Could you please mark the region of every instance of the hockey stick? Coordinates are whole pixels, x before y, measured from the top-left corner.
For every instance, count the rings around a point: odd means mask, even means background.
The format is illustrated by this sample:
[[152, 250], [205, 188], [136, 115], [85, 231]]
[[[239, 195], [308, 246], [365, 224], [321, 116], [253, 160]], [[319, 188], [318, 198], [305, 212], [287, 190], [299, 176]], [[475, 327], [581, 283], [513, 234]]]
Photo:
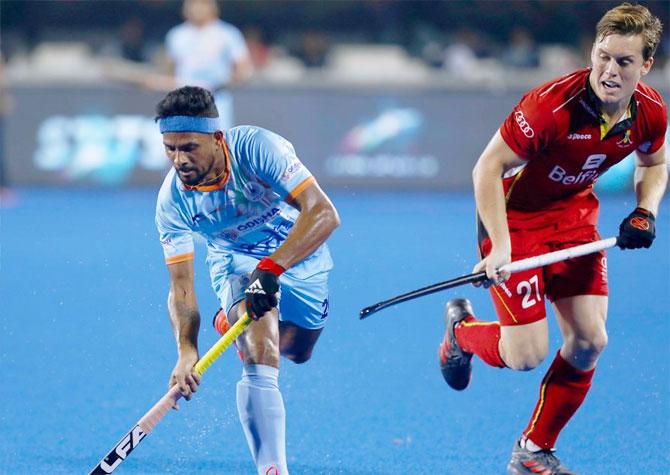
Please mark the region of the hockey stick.
[[[182, 396], [176, 384], [158, 401], [91, 471], [89, 475], [106, 474], [112, 473], [128, 456], [137, 446], [154, 428]], [[252, 320], [245, 313], [207, 352], [196, 364], [194, 368], [198, 374], [203, 375], [214, 362], [250, 324]]]
[[[617, 237], [609, 238], [528, 258], [513, 262], [502, 266], [500, 270], [507, 271], [511, 273], [532, 269], [569, 259], [594, 253], [613, 247], [617, 244]], [[376, 312], [390, 306], [440, 291], [450, 289], [464, 284], [475, 283], [481, 283], [487, 280], [486, 272], [482, 271], [435, 284], [406, 293], [364, 308], [360, 312], [360, 319], [364, 319]]]

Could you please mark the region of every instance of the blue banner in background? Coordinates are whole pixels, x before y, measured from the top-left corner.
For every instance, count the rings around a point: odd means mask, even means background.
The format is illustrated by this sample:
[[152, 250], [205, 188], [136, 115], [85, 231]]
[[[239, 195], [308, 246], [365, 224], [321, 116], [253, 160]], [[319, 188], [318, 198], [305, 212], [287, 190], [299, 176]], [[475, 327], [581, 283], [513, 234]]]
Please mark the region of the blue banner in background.
[[[354, 90], [322, 88], [317, 95], [311, 90], [250, 87], [235, 92], [236, 123], [257, 125], [277, 132], [292, 142], [300, 158], [324, 186], [383, 189], [472, 190], [471, 172], [474, 164], [492, 135], [520, 97], [523, 91], [507, 91], [494, 94], [486, 91], [436, 89], [427, 91], [401, 90]], [[11, 183], [17, 185], [113, 186], [138, 185], [159, 186], [170, 165], [165, 155], [158, 127], [151, 114], [162, 96], [132, 89], [105, 88], [95, 89], [20, 87], [13, 90], [21, 111], [6, 118], [5, 167]], [[631, 155], [599, 178], [595, 188], [601, 192], [618, 192], [632, 189], [635, 160]]]

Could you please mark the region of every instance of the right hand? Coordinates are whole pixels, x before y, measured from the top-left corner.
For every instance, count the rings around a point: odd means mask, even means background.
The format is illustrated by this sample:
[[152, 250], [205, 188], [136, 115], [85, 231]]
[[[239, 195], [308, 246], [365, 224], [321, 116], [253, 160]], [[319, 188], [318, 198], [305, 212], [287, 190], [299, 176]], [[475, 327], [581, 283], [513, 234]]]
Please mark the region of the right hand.
[[256, 268], [250, 276], [250, 282], [245, 291], [245, 303], [248, 316], [254, 320], [258, 320], [266, 313], [278, 305], [277, 294], [279, 290], [279, 276], [286, 270], [271, 259], [266, 257], [261, 260]]
[[[171, 388], [175, 385], [177, 385], [182, 395], [187, 401], [191, 399], [193, 393], [197, 391], [197, 388], [200, 383], [201, 379], [200, 375], [195, 371], [194, 367], [199, 358], [196, 350], [192, 350], [180, 354], [179, 358], [171, 374], [169, 381], [168, 388]], [[173, 408], [178, 410], [179, 406], [175, 403]]]
[[[491, 285], [498, 285], [508, 280], [510, 276], [510, 272], [497, 270], [501, 267], [511, 262], [511, 250], [507, 248], [499, 248], [493, 247], [490, 253], [473, 268], [473, 273], [477, 273], [485, 270], [489, 281], [484, 282], [483, 285], [487, 288]], [[477, 286], [482, 285], [480, 284], [474, 284]]]

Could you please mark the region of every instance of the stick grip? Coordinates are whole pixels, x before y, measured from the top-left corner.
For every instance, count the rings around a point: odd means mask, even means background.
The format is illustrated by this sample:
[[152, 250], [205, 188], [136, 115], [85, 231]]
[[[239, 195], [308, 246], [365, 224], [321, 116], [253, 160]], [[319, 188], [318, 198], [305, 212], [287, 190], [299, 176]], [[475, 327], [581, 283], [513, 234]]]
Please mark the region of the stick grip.
[[149, 434], [160, 421], [169, 411], [182, 396], [177, 386], [175, 385], [140, 419], [137, 423], [146, 434]]

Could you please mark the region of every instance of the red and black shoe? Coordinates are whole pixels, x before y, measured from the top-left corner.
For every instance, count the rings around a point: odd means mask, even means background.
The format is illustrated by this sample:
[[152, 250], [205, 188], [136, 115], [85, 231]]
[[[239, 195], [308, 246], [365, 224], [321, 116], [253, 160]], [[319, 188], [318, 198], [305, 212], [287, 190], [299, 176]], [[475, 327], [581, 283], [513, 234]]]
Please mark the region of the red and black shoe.
[[472, 365], [471, 361], [473, 354], [465, 351], [461, 348], [456, 340], [454, 331], [457, 324], [469, 316], [473, 316], [473, 310], [470, 302], [466, 299], [452, 299], [447, 303], [445, 311], [445, 317], [446, 329], [443, 341], [438, 350], [440, 367], [443, 377], [450, 387], [456, 390], [462, 390], [467, 387], [471, 379]]
[[[224, 335], [231, 327], [226, 315], [222, 308], [219, 308], [214, 316], [212, 323], [214, 328], [219, 334]], [[233, 341], [236, 349], [240, 360], [244, 362], [244, 355], [237, 343], [237, 341]]]
[[507, 471], [509, 475], [577, 475], [576, 473], [566, 468], [556, 456], [553, 450], [546, 449], [538, 451], [532, 451], [521, 446], [521, 441], [517, 440], [514, 446], [511, 459], [507, 467]]

